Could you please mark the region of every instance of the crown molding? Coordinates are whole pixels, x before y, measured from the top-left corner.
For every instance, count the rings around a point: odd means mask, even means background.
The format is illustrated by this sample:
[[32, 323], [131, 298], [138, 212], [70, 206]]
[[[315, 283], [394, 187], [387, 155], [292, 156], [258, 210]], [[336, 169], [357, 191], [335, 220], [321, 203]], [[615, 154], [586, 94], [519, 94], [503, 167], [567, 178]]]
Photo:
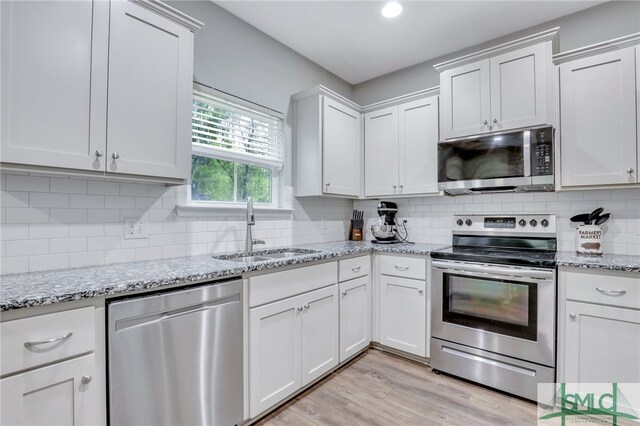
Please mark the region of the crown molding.
[[550, 41], [553, 43], [553, 51], [557, 51], [557, 37], [559, 26], [551, 29], [528, 36], [473, 53], [434, 65], [434, 68], [439, 72], [492, 57], [501, 54], [516, 50], [539, 43]]
[[580, 48], [557, 54], [553, 56], [553, 61], [556, 65], [567, 62], [603, 53], [622, 49], [628, 47], [640, 44], [640, 32], [618, 38], [598, 43]]
[[362, 107], [362, 112], [366, 113], [377, 110], [387, 107], [397, 105], [408, 102], [432, 96], [437, 96], [440, 92], [440, 86], [435, 86], [430, 88], [429, 88], [392, 98], [387, 100], [381, 101], [367, 105]]
[[318, 85], [313, 87], [292, 95], [292, 100], [297, 101], [306, 98], [310, 96], [321, 94], [322, 95], [328, 96], [358, 111], [361, 113], [362, 107], [351, 100], [326, 87], [322, 85]]
[[171, 20], [189, 29], [190, 31], [195, 32], [204, 26], [204, 24], [196, 19], [158, 0], [128, 0], [131, 2], [157, 13], [162, 16]]

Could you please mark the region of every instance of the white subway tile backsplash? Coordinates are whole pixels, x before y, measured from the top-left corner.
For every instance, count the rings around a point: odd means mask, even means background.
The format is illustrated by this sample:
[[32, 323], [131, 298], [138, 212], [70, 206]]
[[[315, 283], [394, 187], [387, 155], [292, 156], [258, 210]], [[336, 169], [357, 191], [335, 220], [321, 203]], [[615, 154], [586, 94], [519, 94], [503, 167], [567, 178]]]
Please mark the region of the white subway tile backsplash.
[[46, 239], [57, 238], [62, 238], [69, 237], [69, 233], [70, 233], [68, 224], [29, 224], [28, 227], [28, 238], [31, 239], [48, 238]]
[[28, 191], [49, 192], [49, 178], [43, 177], [16, 175], [6, 175], [6, 191]]
[[9, 224], [3, 225], [0, 229], [0, 240], [24, 240], [29, 239], [29, 225], [21, 224]]
[[118, 263], [134, 261], [135, 259], [135, 254], [134, 249], [120, 249], [116, 250], [108, 250], [104, 252], [104, 260], [105, 264]]
[[29, 192], [7, 191], [3, 191], [0, 198], [0, 205], [5, 208], [23, 208], [29, 206]]
[[42, 223], [49, 223], [50, 219], [50, 210], [46, 208], [5, 208], [5, 223], [10, 224], [19, 224]]
[[69, 237], [92, 237], [103, 236], [105, 233], [105, 224], [101, 223], [93, 223], [89, 224], [73, 224], [69, 225]]
[[70, 208], [84, 208], [101, 209], [105, 207], [105, 196], [101, 195], [72, 194], [71, 193], [70, 200]]
[[120, 190], [119, 183], [104, 181], [88, 181], [87, 194], [108, 195], [118, 195]]
[[121, 236], [106, 236], [102, 237], [92, 237], [88, 238], [88, 251], [101, 250], [112, 250], [120, 248], [120, 242], [122, 238]]
[[87, 223], [87, 209], [57, 209], [51, 208], [49, 217], [51, 223]]
[[120, 210], [116, 209], [100, 209], [90, 208], [87, 212], [87, 221], [90, 223], [114, 223], [121, 222], [120, 214]]
[[120, 183], [120, 195], [129, 196], [143, 196], [145, 197], [149, 195], [149, 185], [142, 184], [126, 183]]
[[0, 274], [5, 275], [3, 274], [23, 273], [29, 271], [29, 259], [26, 255], [21, 257], [10, 257], [12, 258], [4, 257], [0, 258]]
[[88, 181], [86, 180], [63, 178], [50, 178], [50, 192], [61, 193], [70, 193], [83, 194], [87, 193], [87, 189]]
[[49, 253], [49, 239], [37, 239], [35, 240], [11, 240], [6, 242], [5, 253], [7, 257], [36, 255]]
[[51, 239], [50, 242], [50, 252], [53, 253], [85, 252], [87, 251], [87, 238], [73, 238]]
[[31, 272], [48, 270], [55, 269], [63, 269], [69, 267], [69, 253], [63, 253], [61, 254], [41, 255], [33, 256], [29, 256], [29, 271]]
[[162, 257], [162, 247], [144, 247], [142, 248], [136, 248], [134, 252], [135, 259], [136, 261], [149, 260], [158, 259]]
[[51, 193], [44, 193], [30, 192], [29, 195], [29, 205], [32, 207], [40, 207], [63, 208], [69, 208], [69, 194]]
[[71, 253], [69, 255], [69, 267], [80, 267], [96, 265], [104, 265], [104, 251], [89, 251], [85, 252]]

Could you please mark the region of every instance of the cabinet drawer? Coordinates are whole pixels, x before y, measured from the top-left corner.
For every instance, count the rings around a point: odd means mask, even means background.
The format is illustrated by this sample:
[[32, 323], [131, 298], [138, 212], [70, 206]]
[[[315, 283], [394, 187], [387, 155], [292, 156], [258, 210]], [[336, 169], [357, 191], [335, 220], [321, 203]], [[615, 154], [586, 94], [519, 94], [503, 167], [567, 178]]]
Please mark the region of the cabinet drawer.
[[0, 363], [0, 375], [5, 375], [62, 359], [93, 351], [95, 347], [95, 319], [93, 306], [67, 311], [9, 321], [0, 324], [0, 334], [2, 341], [0, 349], [1, 358]]
[[633, 308], [640, 309], [640, 274], [635, 273], [623, 274], [602, 273], [598, 272], [589, 273], [562, 271], [561, 274], [565, 282], [566, 290], [566, 298], [570, 300], [612, 305], [619, 307]]
[[249, 278], [249, 306], [252, 307], [304, 293], [337, 283], [337, 262], [332, 262], [268, 274]]
[[415, 258], [396, 256], [385, 256], [380, 256], [380, 274], [409, 278], [425, 280], [426, 278], [426, 258]]
[[367, 255], [350, 259], [341, 260], [338, 262], [339, 266], [339, 281], [341, 282], [367, 275], [370, 273], [371, 258]]

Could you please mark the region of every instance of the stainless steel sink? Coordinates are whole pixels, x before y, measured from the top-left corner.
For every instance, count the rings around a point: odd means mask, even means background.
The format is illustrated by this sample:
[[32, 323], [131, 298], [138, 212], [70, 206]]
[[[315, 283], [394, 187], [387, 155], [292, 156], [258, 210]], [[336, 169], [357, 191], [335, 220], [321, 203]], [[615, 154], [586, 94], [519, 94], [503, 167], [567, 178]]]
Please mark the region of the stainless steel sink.
[[309, 253], [303, 253], [292, 251], [289, 251], [285, 252], [281, 252], [264, 254], [260, 255], [268, 258], [273, 259], [291, 258], [304, 255]]
[[271, 260], [273, 260], [267, 257], [257, 256], [253, 256], [249, 255], [249, 256], [240, 255], [240, 256], [233, 257], [221, 259], [224, 260], [234, 262], [240, 262], [249, 263], [261, 261]]

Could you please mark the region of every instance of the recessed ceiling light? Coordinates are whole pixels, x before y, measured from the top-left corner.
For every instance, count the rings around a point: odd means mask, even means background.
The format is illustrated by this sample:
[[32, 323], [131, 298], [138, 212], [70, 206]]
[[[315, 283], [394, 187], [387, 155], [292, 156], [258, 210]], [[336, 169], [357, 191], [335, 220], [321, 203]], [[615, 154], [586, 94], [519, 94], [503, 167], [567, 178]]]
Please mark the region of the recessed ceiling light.
[[383, 8], [381, 12], [384, 17], [387, 18], [394, 18], [398, 16], [402, 13], [403, 8], [402, 5], [397, 2], [388, 2]]

